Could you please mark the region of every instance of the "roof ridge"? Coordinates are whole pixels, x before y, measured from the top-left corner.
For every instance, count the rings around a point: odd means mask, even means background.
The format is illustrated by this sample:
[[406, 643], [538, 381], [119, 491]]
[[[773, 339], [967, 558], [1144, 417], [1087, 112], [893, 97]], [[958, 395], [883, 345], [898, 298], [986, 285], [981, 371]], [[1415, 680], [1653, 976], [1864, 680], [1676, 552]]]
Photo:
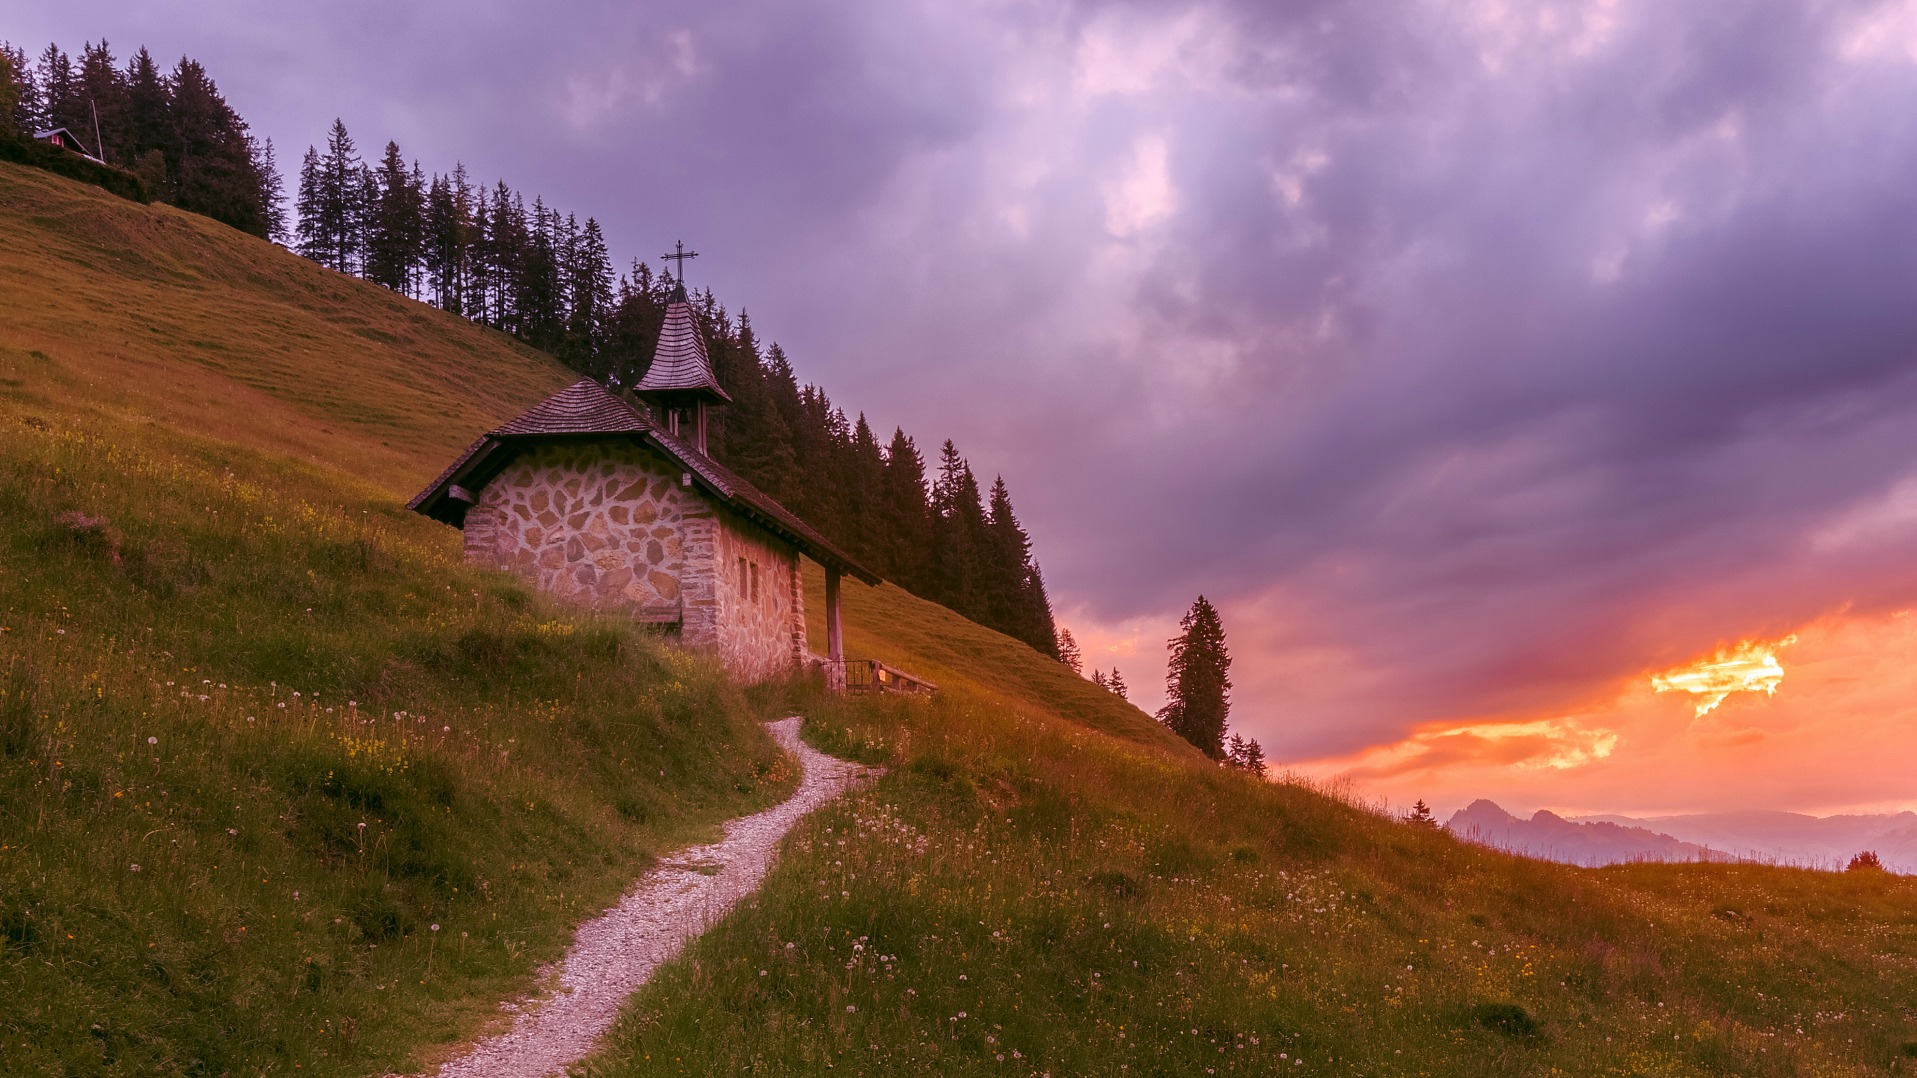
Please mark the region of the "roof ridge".
[[611, 393], [596, 381], [588, 378], [578, 381], [541, 401], [491, 432], [494, 436], [603, 433], [638, 433], [653, 429], [650, 418], [630, 403]]

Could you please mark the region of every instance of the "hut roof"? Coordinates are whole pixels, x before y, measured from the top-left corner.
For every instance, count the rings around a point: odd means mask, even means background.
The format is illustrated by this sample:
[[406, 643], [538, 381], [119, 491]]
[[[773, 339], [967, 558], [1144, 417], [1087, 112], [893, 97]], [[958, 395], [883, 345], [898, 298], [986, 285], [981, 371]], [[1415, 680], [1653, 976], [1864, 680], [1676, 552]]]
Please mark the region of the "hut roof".
[[67, 127], [59, 126], [33, 131], [33, 137], [36, 141], [49, 142], [94, 161], [104, 163], [100, 158], [88, 151], [83, 141]]
[[820, 564], [847, 572], [870, 585], [882, 580], [775, 500], [689, 444], [657, 427], [646, 414], [588, 378], [565, 388], [477, 440], [426, 488], [409, 502], [407, 508], [454, 526], [462, 526], [471, 500], [519, 454], [535, 445], [559, 441], [606, 438], [623, 439], [651, 447], [682, 468], [708, 496], [786, 540]]
[[703, 395], [720, 402], [729, 402], [730, 398], [719, 384], [713, 372], [696, 317], [682, 285], [676, 288], [668, 305], [651, 365], [634, 389], [641, 394], [668, 393], [691, 393]]

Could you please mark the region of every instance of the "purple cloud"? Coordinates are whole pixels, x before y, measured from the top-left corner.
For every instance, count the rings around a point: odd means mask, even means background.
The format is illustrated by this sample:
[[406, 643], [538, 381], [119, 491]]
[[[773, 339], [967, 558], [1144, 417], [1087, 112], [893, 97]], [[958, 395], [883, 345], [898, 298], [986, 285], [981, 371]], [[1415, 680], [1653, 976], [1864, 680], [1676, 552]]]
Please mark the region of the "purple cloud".
[[1916, 521], [1872, 509], [1917, 470], [1917, 18], [1876, 3], [1427, 5], [1374, 12], [1350, 4], [1037, 3], [1014, 6], [573, 4], [557, 8], [355, 5], [262, 14], [242, 5], [74, 3], [13, 16], [0, 33], [30, 46], [95, 37], [200, 57], [289, 162], [339, 114], [368, 147], [392, 136], [430, 168], [468, 167], [602, 220], [622, 256], [652, 256], [679, 237], [706, 253], [695, 270], [848, 406], [930, 437], [953, 435], [982, 472], [1008, 475], [1059, 603], [1106, 621], [1177, 613], [1201, 590], [1220, 604], [1239, 647], [1238, 721], [1283, 756], [1335, 753], [1394, 738], [1419, 721], [1566, 708], [1608, 678], [1846, 606], [1892, 606], [1917, 596]]

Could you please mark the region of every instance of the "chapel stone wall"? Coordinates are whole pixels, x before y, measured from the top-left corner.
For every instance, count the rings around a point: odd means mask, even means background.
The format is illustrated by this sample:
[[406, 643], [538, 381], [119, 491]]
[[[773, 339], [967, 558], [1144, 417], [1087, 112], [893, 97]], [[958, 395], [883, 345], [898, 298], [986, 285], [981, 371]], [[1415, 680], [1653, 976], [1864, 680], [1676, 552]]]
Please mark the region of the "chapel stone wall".
[[513, 571], [544, 591], [587, 606], [626, 609], [649, 619], [676, 620], [681, 614], [689, 554], [713, 529], [715, 511], [704, 499], [679, 485], [680, 472], [648, 449], [635, 444], [596, 442], [538, 446], [519, 456], [485, 487], [464, 522], [466, 560]]
[[722, 627], [717, 646], [726, 666], [743, 677], [757, 680], [794, 670], [802, 647], [803, 612], [798, 553], [793, 547], [736, 514], [723, 510], [713, 523], [714, 615]]
[[647, 620], [678, 623], [684, 645], [715, 651], [733, 675], [754, 681], [792, 670], [804, 648], [803, 594], [796, 548], [681, 483], [682, 469], [641, 445], [608, 441], [540, 445], [520, 455], [483, 488], [464, 520], [466, 560], [514, 572], [541, 590], [584, 606], [628, 611]]

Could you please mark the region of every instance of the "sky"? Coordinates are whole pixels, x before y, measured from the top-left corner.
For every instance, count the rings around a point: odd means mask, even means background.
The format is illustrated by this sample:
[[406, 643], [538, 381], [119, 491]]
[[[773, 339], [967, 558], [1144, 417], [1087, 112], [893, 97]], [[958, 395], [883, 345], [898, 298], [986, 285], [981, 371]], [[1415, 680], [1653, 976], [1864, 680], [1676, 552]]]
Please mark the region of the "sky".
[[[458, 162], [604, 224], [621, 262], [685, 241], [702, 254], [689, 273], [789, 351], [800, 373], [884, 431], [901, 424], [927, 447], [951, 436], [979, 473], [1009, 482], [1061, 617], [1100, 668], [1118, 667], [1148, 710], [1163, 701], [1164, 642], [1199, 593], [1220, 607], [1234, 653], [1233, 727], [1258, 738], [1278, 768], [1397, 805], [1421, 797], [1443, 811], [1486, 796], [1514, 811], [1672, 812], [1764, 807], [1816, 812], [1917, 806], [1917, 452], [1917, 1], [1903, 0], [1299, 3], [1056, 0], [241, 4], [226, 0], [69, 1], [0, 9], [0, 35], [29, 48], [94, 40], [203, 61], [235, 107], [292, 162], [339, 116], [369, 154], [391, 138], [432, 172]], [[1710, 662], [1754, 663], [1760, 677], [1707, 710], [1676, 682]]]

